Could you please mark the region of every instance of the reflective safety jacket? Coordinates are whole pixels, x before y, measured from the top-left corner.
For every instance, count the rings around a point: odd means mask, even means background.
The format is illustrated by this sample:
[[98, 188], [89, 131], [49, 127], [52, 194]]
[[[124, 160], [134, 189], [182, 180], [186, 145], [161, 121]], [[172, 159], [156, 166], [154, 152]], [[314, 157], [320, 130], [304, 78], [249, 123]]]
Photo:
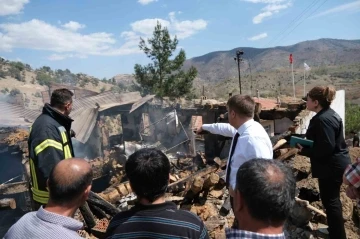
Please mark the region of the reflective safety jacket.
[[30, 167], [32, 199], [41, 204], [46, 204], [49, 198], [49, 194], [47, 189], [46, 182], [53, 167], [60, 161], [64, 159], [72, 158], [74, 155], [70, 134], [71, 124], [73, 120], [59, 112], [48, 104], [44, 105], [42, 113], [35, 121], [31, 127], [28, 142]]

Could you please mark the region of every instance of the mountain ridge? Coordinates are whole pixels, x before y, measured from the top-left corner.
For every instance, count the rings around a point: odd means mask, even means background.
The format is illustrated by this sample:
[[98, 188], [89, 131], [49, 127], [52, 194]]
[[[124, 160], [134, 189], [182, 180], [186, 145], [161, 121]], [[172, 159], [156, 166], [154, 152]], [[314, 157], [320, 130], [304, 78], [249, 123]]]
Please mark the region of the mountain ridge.
[[251, 67], [252, 72], [259, 72], [270, 71], [280, 69], [285, 69], [289, 67], [289, 54], [292, 53], [294, 61], [294, 68], [300, 68], [305, 61], [312, 67], [317, 67], [323, 65], [331, 66], [332, 65], [345, 65], [360, 62], [360, 39], [350, 40], [326, 38], [322, 38], [317, 40], [310, 40], [301, 42], [287, 46], [279, 46], [267, 48], [239, 47], [226, 51], [220, 51], [210, 52], [206, 54], [188, 59], [184, 64], [184, 69], [188, 69], [191, 65], [198, 69], [198, 77], [199, 79], [215, 83], [237, 76], [237, 64], [234, 60], [237, 50], [243, 50], [244, 52], [241, 68], [242, 73], [247, 73], [250, 71], [249, 62]]

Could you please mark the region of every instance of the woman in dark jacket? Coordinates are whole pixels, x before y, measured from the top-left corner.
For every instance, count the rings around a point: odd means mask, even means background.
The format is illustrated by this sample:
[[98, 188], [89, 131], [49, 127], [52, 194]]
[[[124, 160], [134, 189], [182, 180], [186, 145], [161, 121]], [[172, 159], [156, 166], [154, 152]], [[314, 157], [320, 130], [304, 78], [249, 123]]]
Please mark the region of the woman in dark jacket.
[[349, 153], [344, 138], [343, 123], [340, 117], [330, 106], [335, 97], [336, 92], [334, 88], [317, 86], [312, 89], [308, 94], [307, 99], [307, 109], [317, 113], [311, 120], [306, 134], [306, 138], [314, 141], [313, 148], [304, 148], [298, 145], [301, 155], [310, 157], [313, 178], [318, 178], [321, 200], [326, 210], [329, 235], [330, 239], [346, 239], [343, 216], [342, 215], [342, 207], [340, 199], [340, 187], [342, 183], [342, 177], [345, 169], [350, 162]]

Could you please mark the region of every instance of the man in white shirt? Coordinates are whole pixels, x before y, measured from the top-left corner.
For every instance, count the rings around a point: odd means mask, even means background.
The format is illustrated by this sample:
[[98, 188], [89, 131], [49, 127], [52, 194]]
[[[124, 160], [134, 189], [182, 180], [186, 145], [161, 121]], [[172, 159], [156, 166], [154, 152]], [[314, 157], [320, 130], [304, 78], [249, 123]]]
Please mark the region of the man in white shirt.
[[203, 124], [201, 128], [197, 129], [197, 133], [199, 133], [203, 130], [207, 131], [213, 134], [217, 134], [233, 138], [229, 153], [226, 176], [226, 182], [231, 196], [233, 196], [234, 189], [236, 188], [236, 174], [240, 166], [247, 161], [256, 158], [273, 159], [273, 151], [271, 142], [269, 137], [262, 125], [253, 120], [255, 107], [255, 103], [251, 96], [243, 95], [235, 95], [230, 98], [227, 103], [229, 123]]

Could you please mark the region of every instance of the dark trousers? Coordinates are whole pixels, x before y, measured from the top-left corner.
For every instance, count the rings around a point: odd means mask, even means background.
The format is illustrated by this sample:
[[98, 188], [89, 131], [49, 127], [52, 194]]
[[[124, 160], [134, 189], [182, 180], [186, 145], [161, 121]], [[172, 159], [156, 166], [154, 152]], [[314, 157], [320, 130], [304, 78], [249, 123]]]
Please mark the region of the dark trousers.
[[346, 239], [346, 235], [344, 226], [344, 222], [342, 212], [342, 205], [340, 199], [340, 189], [342, 182], [342, 177], [339, 176], [332, 178], [318, 179], [320, 192], [321, 200], [326, 210], [328, 226], [329, 235], [330, 239]]

